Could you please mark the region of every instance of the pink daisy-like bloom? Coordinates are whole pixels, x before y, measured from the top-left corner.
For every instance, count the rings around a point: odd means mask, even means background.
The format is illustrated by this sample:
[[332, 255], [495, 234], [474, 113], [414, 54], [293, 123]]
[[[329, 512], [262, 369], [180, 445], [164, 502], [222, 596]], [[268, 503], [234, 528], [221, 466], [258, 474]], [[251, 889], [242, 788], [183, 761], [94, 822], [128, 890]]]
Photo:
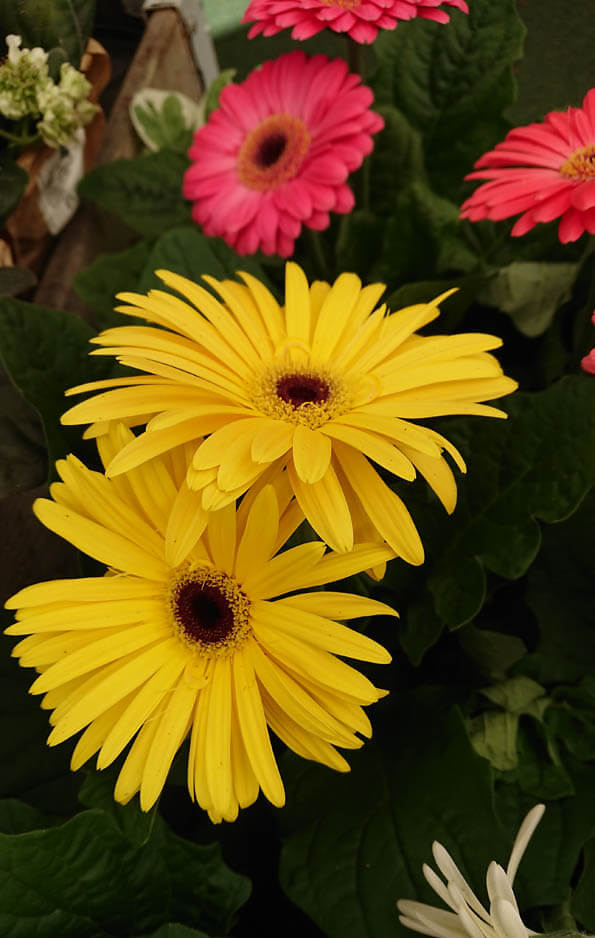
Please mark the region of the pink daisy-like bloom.
[[188, 154], [193, 162], [184, 177], [183, 195], [194, 202], [192, 216], [202, 227], [205, 234], [221, 237], [240, 254], [249, 254], [261, 249], [264, 253], [290, 256], [303, 225], [321, 231], [330, 225], [329, 212], [348, 213], [354, 206], [354, 196], [346, 181], [350, 173], [359, 168], [373, 146], [371, 134], [383, 129], [383, 118], [369, 109], [374, 97], [357, 74], [350, 73], [344, 61], [320, 55], [310, 58], [299, 50], [263, 64], [242, 83], [225, 86], [207, 124], [198, 130]]
[[450, 18], [443, 6], [455, 7], [464, 12], [469, 12], [466, 0], [252, 0], [243, 16], [243, 22], [255, 22], [248, 34], [249, 39], [261, 34], [270, 36], [292, 26], [292, 39], [305, 40], [326, 28], [341, 33], [347, 33], [355, 42], [370, 43], [375, 40], [380, 29], [393, 30], [399, 22], [419, 18], [429, 19], [446, 24]]
[[[583, 370], [591, 374], [595, 374], [595, 348], [593, 348], [587, 355], [582, 358], [581, 363]], [[592, 315], [592, 321], [595, 326], [595, 310]]]
[[560, 219], [558, 230], [559, 240], [563, 243], [576, 241], [585, 231], [595, 235], [595, 87], [586, 94], [581, 108], [569, 108], [567, 112], [550, 112], [544, 121], [513, 129], [495, 149], [483, 155], [475, 164], [476, 170], [464, 178], [471, 179], [487, 179], [461, 207], [461, 216], [472, 221], [487, 219], [497, 221], [522, 213], [511, 231], [512, 236], [521, 236], [538, 224]]

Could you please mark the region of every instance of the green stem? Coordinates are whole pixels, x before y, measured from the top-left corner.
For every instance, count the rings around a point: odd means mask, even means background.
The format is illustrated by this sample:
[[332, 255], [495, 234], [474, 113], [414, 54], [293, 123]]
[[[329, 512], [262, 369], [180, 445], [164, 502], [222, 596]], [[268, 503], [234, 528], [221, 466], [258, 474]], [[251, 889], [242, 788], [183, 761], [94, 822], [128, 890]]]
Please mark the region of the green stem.
[[39, 134], [22, 134], [20, 135], [11, 133], [7, 131], [0, 129], [0, 136], [8, 141], [14, 146], [23, 147], [27, 146], [32, 143], [37, 141], [39, 138]]
[[329, 280], [329, 274], [328, 265], [322, 240], [320, 233], [312, 229], [307, 229], [308, 239], [310, 243], [311, 253], [315, 267], [321, 280]]
[[359, 74], [363, 82], [365, 76], [365, 67], [363, 46], [359, 43], [355, 42], [352, 38], [348, 36], [347, 41], [348, 45], [347, 58], [350, 70]]

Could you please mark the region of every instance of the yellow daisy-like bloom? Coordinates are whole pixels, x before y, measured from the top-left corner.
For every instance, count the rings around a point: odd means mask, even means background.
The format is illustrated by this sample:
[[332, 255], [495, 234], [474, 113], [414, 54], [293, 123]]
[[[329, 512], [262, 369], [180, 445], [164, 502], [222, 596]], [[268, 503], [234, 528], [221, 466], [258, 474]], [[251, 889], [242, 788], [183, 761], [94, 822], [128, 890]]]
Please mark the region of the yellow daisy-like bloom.
[[[139, 791], [141, 808], [148, 811], [159, 796], [176, 752], [189, 734], [188, 789], [214, 822], [236, 819], [238, 809], [254, 803], [260, 789], [275, 806], [284, 804], [284, 789], [270, 742], [268, 726], [296, 753], [344, 772], [350, 767], [334, 747], [359, 748], [372, 729], [362, 708], [384, 696], [367, 678], [334, 655], [387, 664], [391, 656], [375, 641], [333, 620], [396, 612], [386, 605], [352, 594], [317, 590], [295, 593], [331, 582], [386, 560], [391, 552], [376, 544], [358, 545], [350, 555], [332, 554], [318, 540], [277, 553], [301, 519], [284, 472], [245, 497], [237, 512], [233, 503], [209, 516], [206, 529], [183, 563], [173, 568], [165, 558], [165, 534], [169, 513], [188, 468], [183, 448], [150, 460], [141, 468], [109, 480], [71, 456], [56, 464], [62, 480], [51, 487], [52, 499], [37, 499], [33, 510], [44, 525], [108, 567], [105, 576], [44, 582], [23, 589], [5, 604], [18, 612], [7, 634], [25, 636], [13, 650], [21, 663], [40, 672], [30, 692], [43, 695], [42, 707], [52, 710], [49, 744], [56, 745], [83, 730], [70, 763], [75, 770], [97, 753], [97, 768], [107, 767], [132, 743], [118, 777], [114, 798], [125, 804]], [[132, 433], [120, 423], [98, 441], [104, 465], [132, 440]]]
[[452, 444], [432, 429], [409, 421], [455, 413], [505, 417], [506, 413], [478, 402], [500, 397], [514, 390], [517, 383], [503, 375], [499, 362], [487, 351], [501, 345], [501, 339], [480, 333], [420, 337], [416, 331], [438, 317], [440, 298], [386, 315], [386, 307], [375, 308], [385, 287], [380, 283], [363, 287], [357, 275], [344, 273], [332, 285], [318, 281], [309, 285], [303, 272], [295, 263], [287, 263], [285, 308], [281, 308], [266, 287], [251, 275], [241, 272], [242, 284], [203, 277], [222, 302], [204, 288], [173, 272], [157, 271], [162, 281], [185, 299], [154, 289], [147, 296], [123, 292], [119, 312], [145, 319], [161, 328], [137, 325], [109, 329], [92, 340], [103, 347], [94, 354], [114, 355], [124, 364], [148, 373], [144, 376], [96, 382], [75, 388], [69, 393], [112, 388], [71, 408], [62, 418], [65, 424], [100, 423], [90, 432], [99, 433], [103, 423], [117, 418], [148, 426], [107, 467], [112, 478], [175, 446], [209, 435], [197, 445], [187, 479], [190, 488], [201, 492], [204, 511], [218, 510], [244, 493], [271, 464], [284, 464], [296, 498], [315, 531], [335, 552], [349, 551], [362, 531], [365, 540], [384, 540], [395, 554], [414, 564], [423, 563], [423, 547], [408, 510], [370, 461], [408, 482], [421, 472], [449, 513], [454, 510], [458, 491], [443, 450], [465, 471], [464, 460]]

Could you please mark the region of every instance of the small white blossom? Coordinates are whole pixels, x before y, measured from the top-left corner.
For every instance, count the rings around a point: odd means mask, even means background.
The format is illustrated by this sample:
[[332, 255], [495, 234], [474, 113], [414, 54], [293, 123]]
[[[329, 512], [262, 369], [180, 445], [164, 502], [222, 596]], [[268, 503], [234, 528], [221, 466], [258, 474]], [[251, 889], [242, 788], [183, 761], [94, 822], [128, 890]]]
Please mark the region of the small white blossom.
[[22, 38], [17, 35], [11, 34], [6, 37], [8, 57], [0, 67], [0, 114], [15, 121], [25, 116], [39, 114], [38, 93], [52, 82], [48, 74], [47, 53], [39, 47], [32, 49], [20, 49]]
[[446, 883], [427, 864], [423, 864], [423, 873], [430, 886], [452, 911], [447, 911], [427, 904], [409, 900], [399, 900], [397, 904], [401, 923], [414, 931], [437, 938], [527, 938], [535, 933], [529, 930], [522, 921], [512, 886], [518, 867], [530, 839], [546, 808], [542, 803], [530, 810], [518, 830], [506, 871], [493, 860], [487, 869], [486, 884], [489, 901], [489, 912], [475, 895], [445, 848], [435, 841], [432, 848], [435, 862]]

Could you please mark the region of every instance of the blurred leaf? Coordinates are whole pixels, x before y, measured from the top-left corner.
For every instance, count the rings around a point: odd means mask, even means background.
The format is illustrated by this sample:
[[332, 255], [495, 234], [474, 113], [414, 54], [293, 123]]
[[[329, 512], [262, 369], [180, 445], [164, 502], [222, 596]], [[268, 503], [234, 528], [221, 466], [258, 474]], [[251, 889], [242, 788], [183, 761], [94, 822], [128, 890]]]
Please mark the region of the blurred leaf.
[[[174, 918], [188, 926], [221, 934], [226, 932], [236, 911], [247, 899], [250, 889], [248, 881], [230, 870], [223, 862], [218, 845], [200, 846], [175, 836], [157, 815], [150, 839], [142, 846], [136, 846], [122, 833], [111, 814], [96, 808], [82, 812], [59, 826], [16, 835], [0, 835], [0, 868], [3, 874], [0, 884], [0, 902], [3, 933], [15, 938], [29, 938], [34, 931], [37, 938], [96, 938], [100, 936], [127, 936], [134, 932], [149, 933]], [[15, 810], [13, 802], [10, 811], [13, 825]], [[28, 821], [31, 810], [23, 805]], [[3, 807], [0, 802], [0, 828]]]
[[499, 270], [494, 277], [488, 280], [479, 296], [481, 302], [494, 307], [510, 315], [519, 331], [526, 336], [533, 337], [540, 335], [549, 327], [558, 308], [570, 298], [578, 270], [578, 264], [560, 263], [514, 262], [508, 266]]
[[374, 148], [369, 158], [370, 162], [366, 169], [369, 174], [370, 194], [370, 204], [375, 214], [381, 216], [394, 213], [399, 193], [415, 180], [425, 178], [423, 163], [423, 150], [419, 133], [413, 129], [405, 117], [398, 109], [388, 106], [381, 106], [376, 109], [385, 120], [385, 127], [375, 140]]
[[83, 178], [79, 185], [79, 193], [105, 209], [114, 213], [131, 227], [145, 237], [155, 237], [172, 227], [190, 222], [190, 204], [182, 197], [182, 180], [189, 161], [184, 155], [170, 150], [161, 150], [131, 159], [121, 159], [98, 167]]
[[50, 309], [13, 298], [0, 298], [0, 354], [9, 376], [28, 402], [33, 405], [41, 416], [48, 446], [50, 466], [59, 458], [78, 446], [80, 437], [80, 430], [60, 427], [59, 417], [67, 408], [64, 391], [75, 384], [103, 377], [112, 369], [113, 365], [97, 358], [88, 358], [89, 347], [88, 342], [94, 331], [78, 317], [65, 311]]
[[336, 271], [352, 271], [369, 281], [374, 279], [374, 274], [370, 273], [371, 269], [381, 256], [383, 251], [383, 241], [385, 221], [367, 210], [358, 208], [341, 218], [335, 249], [336, 253]]
[[15, 267], [0, 267], [0, 296], [14, 296], [27, 290], [36, 285], [37, 279], [34, 273], [27, 268]]
[[29, 178], [27, 172], [18, 165], [11, 157], [5, 153], [0, 155], [0, 229], [8, 217], [16, 208], [24, 192]]
[[539, 623], [540, 639], [534, 654], [523, 664], [539, 682], [574, 682], [580, 680], [586, 673], [595, 674], [595, 625], [593, 615], [593, 584], [595, 580], [595, 554], [593, 550], [593, 532], [595, 528], [595, 492], [591, 492], [574, 515], [561, 523], [543, 530], [543, 541], [539, 555], [529, 574], [527, 600]]
[[157, 287], [163, 290], [163, 283], [155, 276], [154, 271], [160, 269], [173, 271], [199, 283], [202, 274], [209, 274], [218, 279], [225, 279], [234, 275], [237, 270], [243, 270], [251, 273], [270, 287], [269, 281], [258, 262], [250, 257], [241, 257], [218, 238], [205, 237], [196, 226], [183, 226], [164, 233], [153, 247], [146, 261], [137, 288], [141, 293]]
[[63, 58], [79, 69], [80, 61], [92, 32], [95, 10], [95, 0], [27, 0], [26, 3], [3, 3], [0, 22], [4, 30], [3, 35], [14, 33], [22, 36], [24, 48], [40, 46], [49, 53], [56, 48]]
[[100, 809], [109, 815], [123, 835], [134, 845], [140, 847], [147, 843], [153, 830], [157, 813], [157, 804], [148, 812], [141, 811], [137, 798], [125, 806], [114, 801], [114, 790], [119, 772], [118, 768], [111, 767], [103, 771], [89, 771], [79, 790], [78, 796], [79, 800], [85, 807]]
[[[550, 801], [520, 866], [515, 882], [515, 890], [521, 909], [537, 906], [550, 906], [564, 902], [584, 844], [595, 835], [595, 800], [593, 794], [595, 783], [595, 765], [585, 765], [570, 758], [564, 763], [574, 790], [574, 795]], [[512, 841], [526, 812], [537, 803], [535, 796], [522, 791], [517, 784], [500, 782], [496, 788], [496, 810]]]
[[584, 928], [591, 931], [595, 930], [595, 891], [593, 887], [595, 882], [595, 838], [585, 845], [584, 858], [584, 865], [580, 879], [572, 896], [571, 909], [573, 914]]
[[207, 121], [211, 114], [219, 105], [219, 96], [224, 87], [233, 82], [238, 70], [232, 67], [228, 69], [223, 69], [211, 83], [208, 88], [204, 101], [204, 120]]
[[288, 789], [287, 806], [281, 816], [283, 846], [280, 882], [292, 901], [307, 912], [330, 938], [386, 938], [410, 934], [398, 921], [394, 903], [397, 898], [429, 900], [433, 895], [422, 876], [422, 862], [431, 861], [431, 843], [436, 839], [444, 844], [474, 888], [483, 890], [485, 871], [491, 859], [504, 860], [508, 849], [493, 812], [490, 765], [473, 752], [458, 712], [430, 699], [430, 695], [415, 693], [392, 698], [393, 709], [375, 721], [374, 738], [361, 751], [350, 753], [351, 773], [343, 776], [301, 760], [289, 753], [283, 757], [283, 773]]
[[19, 392], [8, 380], [0, 367], [0, 499], [16, 491], [23, 491], [34, 488], [42, 483], [47, 477], [47, 458], [43, 431], [37, 414], [27, 403]]
[[477, 666], [481, 672], [495, 679], [502, 679], [508, 669], [525, 655], [527, 649], [523, 640], [515, 635], [510, 635], [482, 628], [481, 629], [469, 624], [458, 631], [459, 642], [463, 651]]
[[200, 104], [181, 92], [167, 91], [151, 88], [143, 88], [135, 93], [130, 105], [130, 115], [134, 128], [145, 145], [152, 151], [167, 149], [185, 155], [191, 143], [195, 129], [202, 123], [202, 110]]
[[[2, 637], [3, 650], [0, 659], [0, 762], [2, 769], [0, 776], [0, 797], [25, 799], [45, 811], [69, 814], [76, 805], [75, 793], [80, 778], [69, 770], [69, 762], [72, 745], [48, 748], [46, 741], [50, 731], [47, 712], [40, 709], [38, 700], [27, 693], [32, 680], [31, 672], [19, 667], [16, 661], [9, 656], [9, 639]], [[6, 833], [20, 833], [14, 823], [11, 828], [0, 827]], [[17, 818], [24, 816], [25, 806], [18, 802]], [[31, 827], [21, 828], [25, 831], [40, 825], [34, 822]], [[5, 824], [7, 815], [1, 814], [0, 821]], [[5, 626], [11, 621], [5, 612]]]
[[469, 731], [472, 744], [479, 755], [488, 760], [493, 767], [504, 771], [515, 769], [518, 763], [517, 746], [518, 715], [507, 712], [487, 711], [469, 721]]
[[114, 305], [118, 302], [115, 298], [116, 293], [127, 290], [135, 290], [140, 276], [146, 264], [150, 251], [150, 246], [144, 241], [140, 241], [136, 244], [118, 253], [98, 255], [92, 263], [77, 274], [74, 279], [74, 288], [79, 297], [94, 311], [96, 323], [101, 330], [122, 324], [129, 319], [114, 311]]
[[380, 104], [395, 105], [422, 135], [428, 176], [438, 192], [457, 199], [463, 175], [470, 170], [475, 160], [504, 136], [509, 126], [500, 114], [515, 99], [515, 84], [510, 66], [522, 55], [522, 42], [525, 31], [517, 12], [515, 0], [473, 0], [468, 16], [452, 10], [449, 27], [419, 19], [411, 21], [405, 28], [382, 32], [374, 46], [380, 65], [371, 83]]
[[571, 779], [559, 756], [555, 742], [544, 725], [533, 719], [525, 718], [521, 723], [517, 740], [518, 760], [517, 776], [520, 787], [536, 799], [549, 801], [574, 794], [574, 787]]

